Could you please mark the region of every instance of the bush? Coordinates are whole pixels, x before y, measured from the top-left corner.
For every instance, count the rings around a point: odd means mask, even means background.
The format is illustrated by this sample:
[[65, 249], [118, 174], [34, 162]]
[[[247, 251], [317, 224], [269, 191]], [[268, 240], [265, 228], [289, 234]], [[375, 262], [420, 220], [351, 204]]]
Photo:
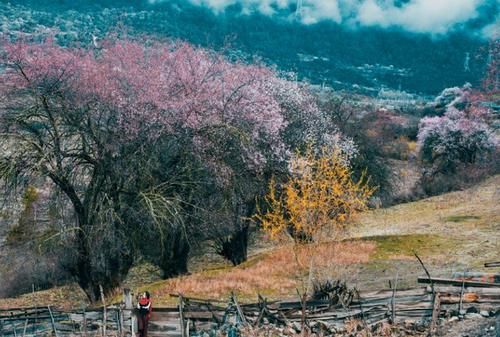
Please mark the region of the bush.
[[35, 204], [39, 198], [37, 190], [33, 186], [29, 186], [24, 193], [22, 200], [23, 209], [19, 216], [18, 222], [15, 224], [8, 230], [6, 238], [6, 243], [10, 245], [14, 246], [20, 243], [29, 241], [33, 239], [35, 228]]
[[423, 174], [418, 185], [418, 190], [414, 190], [414, 195], [418, 197], [424, 197], [437, 195], [453, 191], [467, 188], [479, 182], [489, 176], [500, 173], [500, 164], [496, 159], [500, 153], [496, 152], [491, 154], [480, 163], [470, 164], [464, 163], [458, 164], [453, 174], [440, 172], [436, 172], [430, 169]]
[[419, 128], [418, 140], [418, 144], [420, 155], [423, 161], [433, 165], [433, 169], [437, 172], [446, 173], [454, 173], [459, 163], [470, 164], [476, 163], [482, 156], [495, 150], [498, 145], [498, 138], [488, 123], [489, 111], [477, 107], [473, 107], [465, 111], [461, 111], [453, 107], [449, 107], [444, 116], [440, 117], [425, 118], [421, 120]]
[[40, 256], [23, 248], [15, 248], [4, 251], [7, 256], [0, 257], [0, 297], [11, 297], [32, 291], [33, 287], [37, 290], [48, 289], [69, 279], [68, 274], [61, 269], [60, 261], [60, 257], [56, 256], [49, 257], [45, 256]]

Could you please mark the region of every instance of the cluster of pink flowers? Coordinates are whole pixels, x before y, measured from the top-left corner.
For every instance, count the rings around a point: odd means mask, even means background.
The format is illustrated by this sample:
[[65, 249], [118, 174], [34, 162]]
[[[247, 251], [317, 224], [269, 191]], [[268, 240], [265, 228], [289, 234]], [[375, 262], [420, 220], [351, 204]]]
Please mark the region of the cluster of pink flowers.
[[[256, 150], [254, 146], [258, 141], [277, 142], [281, 131], [286, 125], [282, 112], [282, 108], [270, 88], [276, 80], [275, 72], [263, 66], [229, 62], [220, 54], [197, 48], [185, 43], [142, 43], [129, 40], [104, 41], [101, 48], [92, 50], [64, 48], [49, 40], [38, 44], [20, 42], [3, 44], [4, 58], [7, 69], [0, 74], [1, 91], [5, 94], [30, 90], [42, 94], [54, 90], [72, 104], [74, 109], [82, 108], [93, 111], [96, 117], [104, 112], [114, 114], [121, 132], [131, 140], [147, 131], [152, 139], [166, 133], [174, 133], [187, 130], [196, 137], [202, 138], [216, 128], [237, 129], [247, 134], [248, 154]], [[201, 147], [208, 146], [209, 139], [193, 142]], [[265, 156], [253, 153], [252, 160], [258, 161]]]
[[[197, 153], [202, 156], [214, 143], [214, 133], [218, 135], [221, 130], [241, 134], [241, 154], [249, 166], [255, 169], [262, 167], [270, 156], [275, 159], [286, 160], [291, 152], [283, 140], [282, 133], [290, 119], [299, 118], [302, 124], [304, 141], [311, 141], [323, 146], [345, 147], [342, 153], [355, 154], [354, 142], [345, 138], [325, 119], [307, 85], [281, 77], [273, 70], [262, 65], [228, 61], [222, 54], [195, 47], [186, 43], [174, 43], [109, 39], [100, 43], [98, 48], [89, 49], [61, 47], [51, 40], [40, 43], [8, 42], [2, 46], [4, 51], [3, 60], [7, 67], [0, 75], [0, 93], [14, 95], [31, 90], [35, 97], [40, 94], [61, 95], [71, 104], [73, 110], [81, 109], [97, 119], [104, 115], [113, 117], [116, 121], [116, 126], [125, 139], [132, 140], [145, 135], [151, 140], [166, 134], [189, 133]], [[261, 148], [268, 148], [265, 154]]]
[[[68, 49], [58, 46], [51, 41], [39, 44], [16, 43], [4, 45], [9, 62], [15, 66], [2, 75], [2, 81], [7, 81], [17, 87], [41, 86], [41, 81], [64, 79], [65, 87], [77, 95], [79, 105], [88, 104], [95, 100], [111, 105], [116, 109], [124, 130], [132, 135], [139, 132], [143, 124], [163, 127], [167, 130], [180, 126], [198, 130], [215, 124], [248, 123], [251, 127], [272, 135], [278, 134], [284, 124], [278, 104], [267, 88], [274, 75], [268, 68], [226, 61], [221, 55], [184, 44], [153, 43], [148, 46], [137, 41], [105, 41], [101, 50]], [[19, 76], [20, 66], [25, 76]]]
[[300, 82], [286, 79], [286, 74], [280, 78], [276, 78], [271, 84], [270, 89], [279, 102], [286, 120], [299, 125], [300, 132], [296, 132], [297, 142], [304, 144], [314, 144], [317, 149], [335, 151], [343, 156], [347, 165], [358, 153], [358, 149], [353, 140], [343, 135], [328, 114], [330, 112], [321, 110], [317, 105], [318, 98], [314, 96], [309, 86], [306, 82]]
[[451, 160], [465, 161], [472, 162], [480, 152], [495, 150], [500, 144], [498, 135], [491, 126], [493, 116], [490, 110], [481, 104], [479, 97], [473, 93], [469, 85], [467, 85], [462, 88], [458, 88], [446, 89], [442, 95], [438, 96], [437, 102], [441, 102], [445, 96], [449, 96], [445, 112], [443, 116], [430, 117], [423, 118], [419, 123], [418, 143], [419, 149], [426, 159], [432, 161], [436, 158], [445, 157]]

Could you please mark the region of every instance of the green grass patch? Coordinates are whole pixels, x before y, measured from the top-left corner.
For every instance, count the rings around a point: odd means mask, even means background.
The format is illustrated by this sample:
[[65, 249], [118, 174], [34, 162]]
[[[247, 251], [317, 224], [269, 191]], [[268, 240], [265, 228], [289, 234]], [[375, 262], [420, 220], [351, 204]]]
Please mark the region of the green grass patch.
[[372, 255], [372, 259], [377, 260], [383, 260], [388, 259], [394, 256], [413, 256], [413, 252], [415, 252], [419, 255], [426, 256], [438, 254], [441, 252], [449, 251], [458, 244], [455, 240], [437, 235], [425, 234], [409, 234], [407, 235], [387, 235], [367, 237], [362, 239], [362, 240], [375, 242], [377, 246], [375, 253]]
[[262, 260], [267, 257], [269, 253], [267, 252], [263, 253], [261, 253], [248, 258], [248, 260], [244, 262], [237, 266], [237, 268], [241, 268], [243, 269], [252, 267]]
[[232, 265], [228, 264], [226, 265], [222, 265], [218, 264], [210, 267], [208, 269], [200, 271], [199, 273], [207, 277], [215, 277], [221, 274], [229, 272], [234, 268]]
[[470, 215], [456, 215], [454, 216], [448, 216], [445, 220], [448, 222], [456, 222], [454, 223], [464, 222], [470, 220], [478, 220], [482, 218], [480, 216]]

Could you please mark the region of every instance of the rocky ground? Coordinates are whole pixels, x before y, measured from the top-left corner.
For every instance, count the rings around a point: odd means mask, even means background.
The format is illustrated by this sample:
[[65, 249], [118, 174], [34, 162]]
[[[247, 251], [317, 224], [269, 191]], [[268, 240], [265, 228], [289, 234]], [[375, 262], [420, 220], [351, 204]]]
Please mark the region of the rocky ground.
[[[369, 328], [364, 327], [363, 323], [359, 321], [348, 322], [345, 328], [332, 333], [324, 333], [318, 330], [305, 334], [309, 337], [320, 337], [324, 336], [343, 337], [429, 337], [429, 322], [405, 322], [392, 325], [385, 323], [378, 324]], [[477, 316], [471, 315], [462, 318], [454, 317], [441, 321], [434, 332], [433, 336], [438, 337], [496, 337], [500, 336], [500, 314], [493, 317], [486, 318], [478, 314]], [[242, 335], [246, 337], [265, 337], [263, 336], [296, 337], [301, 336], [298, 325], [296, 329], [292, 327], [278, 329], [267, 326], [259, 328], [252, 328], [244, 329]]]
[[444, 322], [439, 328], [438, 332], [438, 336], [447, 337], [496, 337], [500, 336], [500, 315], [495, 317], [488, 318], [476, 317], [472, 317], [468, 319], [460, 320], [455, 320], [455, 319]]

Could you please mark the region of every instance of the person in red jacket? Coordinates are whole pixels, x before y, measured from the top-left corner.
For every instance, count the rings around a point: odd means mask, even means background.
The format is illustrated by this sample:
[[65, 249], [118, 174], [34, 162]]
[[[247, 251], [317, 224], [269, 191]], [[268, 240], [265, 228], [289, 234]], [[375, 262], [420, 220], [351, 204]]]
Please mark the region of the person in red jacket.
[[152, 305], [150, 297], [150, 293], [147, 291], [140, 296], [137, 307], [138, 311], [138, 337], [147, 337], [148, 324], [151, 317], [152, 309]]

